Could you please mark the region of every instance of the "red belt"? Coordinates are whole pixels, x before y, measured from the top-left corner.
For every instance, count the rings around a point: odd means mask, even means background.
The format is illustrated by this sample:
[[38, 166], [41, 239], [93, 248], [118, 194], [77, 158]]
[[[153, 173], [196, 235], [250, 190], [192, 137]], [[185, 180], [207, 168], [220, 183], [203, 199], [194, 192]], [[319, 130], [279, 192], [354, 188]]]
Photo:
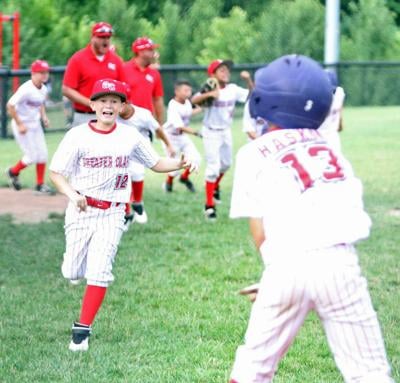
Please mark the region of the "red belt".
[[93, 198], [94, 197], [85, 196], [88, 206], [89, 206], [97, 208], [104, 210], [109, 209], [114, 203], [114, 206], [118, 206], [122, 203], [118, 202], [116, 202], [116, 203], [108, 201], [100, 200]]

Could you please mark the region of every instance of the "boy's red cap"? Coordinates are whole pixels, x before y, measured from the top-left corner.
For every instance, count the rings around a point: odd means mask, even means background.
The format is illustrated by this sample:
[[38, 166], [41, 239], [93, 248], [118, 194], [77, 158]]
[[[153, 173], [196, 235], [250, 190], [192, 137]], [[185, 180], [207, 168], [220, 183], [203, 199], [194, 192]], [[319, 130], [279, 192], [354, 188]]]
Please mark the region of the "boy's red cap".
[[46, 61], [42, 60], [35, 60], [31, 65], [31, 72], [34, 73], [43, 72], [47, 72], [50, 70], [50, 66], [49, 65]]
[[126, 89], [125, 84], [121, 82], [113, 79], [103, 79], [95, 82], [91, 93], [90, 100], [95, 100], [102, 96], [107, 95], [116, 95], [121, 98], [122, 102], [126, 102], [127, 97], [126, 93]]

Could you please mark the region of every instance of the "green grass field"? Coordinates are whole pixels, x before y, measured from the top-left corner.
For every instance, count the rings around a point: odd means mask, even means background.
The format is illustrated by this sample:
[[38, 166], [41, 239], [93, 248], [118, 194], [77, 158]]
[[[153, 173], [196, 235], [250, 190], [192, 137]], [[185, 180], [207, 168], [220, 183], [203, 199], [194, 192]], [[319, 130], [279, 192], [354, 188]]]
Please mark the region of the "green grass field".
[[[72, 286], [62, 278], [60, 268], [64, 245], [63, 220], [56, 217], [50, 222], [32, 225], [14, 225], [8, 216], [0, 216], [0, 383], [41, 382], [63, 382], [208, 383], [227, 382], [236, 348], [242, 342], [251, 304], [236, 293], [240, 288], [255, 281], [261, 275], [262, 265], [250, 239], [246, 220], [228, 220], [229, 199], [233, 172], [228, 173], [222, 187], [224, 202], [220, 205], [218, 222], [212, 226], [203, 219], [203, 168], [194, 179], [198, 194], [190, 194], [178, 183], [172, 195], [167, 195], [160, 189], [164, 176], [149, 172], [146, 181], [145, 201], [150, 223], [143, 226], [133, 225], [122, 240], [114, 269], [115, 281], [111, 287], [95, 323], [89, 352], [77, 355], [68, 351], [71, 322], [78, 317], [83, 286]], [[399, 240], [400, 218], [389, 214], [390, 209], [400, 206], [400, 107], [381, 108], [348, 108], [345, 112], [345, 129], [342, 135], [343, 149], [365, 186], [365, 202], [374, 222], [371, 238], [358, 246], [361, 262], [382, 327], [394, 377], [400, 382], [400, 305]], [[332, 358], [320, 324], [315, 315], [310, 315], [289, 352], [280, 365], [275, 383], [326, 383], [343, 382]], [[19, 151], [13, 140], [0, 141], [0, 169], [4, 169], [19, 158]], [[247, 141], [237, 120], [234, 127], [236, 149]], [[52, 154], [62, 134], [47, 134], [49, 149]], [[24, 186], [32, 188], [34, 177], [32, 168], [21, 176]], [[1, 173], [0, 184], [5, 184], [6, 178]]]

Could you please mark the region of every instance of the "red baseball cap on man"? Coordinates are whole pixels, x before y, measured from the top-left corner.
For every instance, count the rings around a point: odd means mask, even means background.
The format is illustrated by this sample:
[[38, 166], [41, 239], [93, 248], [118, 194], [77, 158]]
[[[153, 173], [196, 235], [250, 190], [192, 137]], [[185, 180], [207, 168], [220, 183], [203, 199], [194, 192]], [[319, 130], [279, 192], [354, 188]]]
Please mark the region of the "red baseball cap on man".
[[50, 68], [49, 64], [46, 61], [42, 60], [35, 60], [31, 65], [31, 71], [32, 73], [49, 72]]
[[93, 87], [92, 92], [90, 98], [92, 101], [106, 95], [115, 95], [120, 97], [122, 102], [126, 102], [127, 96], [126, 91], [126, 87], [123, 82], [118, 81], [113, 79], [102, 79], [97, 81], [96, 81]]
[[151, 50], [159, 47], [159, 44], [155, 44], [150, 38], [146, 37], [139, 37], [132, 43], [132, 47], [131, 48], [134, 53], [138, 53], [139, 51], [146, 50]]
[[112, 25], [106, 22], [100, 22], [93, 25], [92, 30], [92, 36], [101, 37], [111, 37], [112, 33], [113, 35], [113, 30]]
[[233, 65], [233, 61], [231, 60], [225, 60], [219, 59], [212, 61], [209, 65], [207, 71], [209, 76], [212, 76], [215, 72], [220, 66], [225, 65], [226, 65], [230, 70]]

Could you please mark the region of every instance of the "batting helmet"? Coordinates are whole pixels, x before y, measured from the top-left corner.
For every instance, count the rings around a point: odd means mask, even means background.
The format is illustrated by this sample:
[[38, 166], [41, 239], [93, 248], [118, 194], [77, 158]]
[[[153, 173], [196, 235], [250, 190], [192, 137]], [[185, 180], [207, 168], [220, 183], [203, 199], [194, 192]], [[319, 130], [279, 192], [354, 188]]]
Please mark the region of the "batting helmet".
[[317, 129], [321, 124], [329, 112], [332, 100], [332, 87], [325, 72], [317, 62], [305, 56], [297, 55], [287, 55], [279, 58], [257, 71], [255, 75], [255, 87], [250, 97], [250, 113], [253, 118], [260, 117], [282, 128], [289, 129], [298, 129], [302, 128]]

